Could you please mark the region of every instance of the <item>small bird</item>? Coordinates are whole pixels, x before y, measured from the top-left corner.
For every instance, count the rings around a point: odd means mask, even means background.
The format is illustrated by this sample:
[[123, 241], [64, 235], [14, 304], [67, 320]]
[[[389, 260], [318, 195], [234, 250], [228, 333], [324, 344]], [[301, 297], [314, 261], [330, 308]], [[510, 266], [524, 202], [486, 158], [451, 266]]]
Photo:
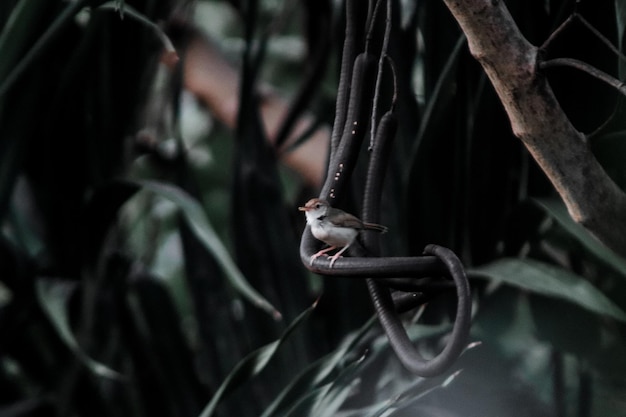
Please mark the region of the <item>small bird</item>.
[[331, 207], [327, 201], [317, 198], [313, 198], [302, 207], [297, 208], [305, 212], [307, 223], [310, 225], [313, 236], [317, 239], [329, 245], [329, 247], [319, 251], [311, 257], [311, 263], [318, 257], [328, 252], [338, 248], [343, 248], [331, 257], [330, 268], [341, 255], [345, 251], [353, 244], [360, 230], [371, 230], [383, 233], [387, 232], [387, 227], [377, 224], [364, 222], [355, 216], [336, 208]]

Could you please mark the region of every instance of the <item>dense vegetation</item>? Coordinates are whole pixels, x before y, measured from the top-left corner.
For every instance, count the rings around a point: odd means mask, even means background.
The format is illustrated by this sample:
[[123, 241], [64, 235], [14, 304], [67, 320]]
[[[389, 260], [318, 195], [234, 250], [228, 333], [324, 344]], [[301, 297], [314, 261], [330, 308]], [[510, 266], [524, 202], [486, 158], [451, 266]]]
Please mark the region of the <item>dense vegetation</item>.
[[[306, 91], [306, 108], [323, 124], [332, 125], [344, 31], [343, 2], [167, 1], [3, 0], [0, 11], [0, 414], [12, 416], [207, 416], [429, 416], [616, 416], [625, 409], [626, 261], [571, 220], [549, 181], [514, 135], [502, 106], [482, 68], [469, 53], [464, 36], [443, 1], [393, 2], [393, 30], [388, 52], [396, 66], [398, 130], [386, 178], [381, 221], [391, 229], [382, 241], [384, 255], [420, 255], [428, 242], [454, 249], [467, 267], [475, 306], [470, 345], [449, 373], [424, 380], [402, 369], [376, 322], [364, 282], [355, 279], [323, 278], [309, 273], [299, 260], [298, 245], [305, 220], [296, 208], [318, 192], [284, 167], [264, 136], [253, 101], [255, 82], [272, 84], [285, 96], [294, 97], [320, 50], [326, 55], [313, 88]], [[524, 36], [539, 46], [575, 11], [601, 35], [582, 23], [569, 25], [545, 52], [550, 57], [574, 57], [623, 80], [624, 61], [602, 41], [603, 37], [623, 51], [626, 4], [622, 1], [506, 1]], [[227, 129], [182, 92], [181, 71], [164, 69], [162, 52], [173, 38], [182, 59], [185, 49], [165, 23], [183, 15], [211, 33], [215, 42], [243, 63], [242, 106], [235, 131]], [[576, 128], [588, 135], [589, 147], [620, 188], [626, 187], [623, 104], [619, 92], [589, 75], [567, 67], [544, 71], [560, 103]], [[448, 331], [455, 298], [451, 292], [406, 317], [410, 335], [422, 352], [438, 352]], [[365, 172], [361, 163], [353, 176], [349, 207], [359, 208]]]

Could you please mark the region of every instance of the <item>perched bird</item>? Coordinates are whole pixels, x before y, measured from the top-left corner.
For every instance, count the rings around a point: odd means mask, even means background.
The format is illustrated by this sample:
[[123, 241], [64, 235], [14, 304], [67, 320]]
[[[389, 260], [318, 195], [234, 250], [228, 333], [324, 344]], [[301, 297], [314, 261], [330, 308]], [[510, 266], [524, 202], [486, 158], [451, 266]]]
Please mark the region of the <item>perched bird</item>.
[[297, 208], [305, 212], [307, 223], [310, 225], [313, 236], [317, 239], [329, 245], [329, 247], [319, 251], [311, 257], [311, 263], [318, 257], [328, 252], [338, 248], [343, 248], [331, 257], [330, 268], [341, 255], [355, 240], [360, 230], [371, 230], [383, 233], [387, 231], [387, 227], [377, 224], [364, 222], [355, 216], [336, 208], [331, 207], [327, 201], [317, 198], [313, 198], [302, 207]]

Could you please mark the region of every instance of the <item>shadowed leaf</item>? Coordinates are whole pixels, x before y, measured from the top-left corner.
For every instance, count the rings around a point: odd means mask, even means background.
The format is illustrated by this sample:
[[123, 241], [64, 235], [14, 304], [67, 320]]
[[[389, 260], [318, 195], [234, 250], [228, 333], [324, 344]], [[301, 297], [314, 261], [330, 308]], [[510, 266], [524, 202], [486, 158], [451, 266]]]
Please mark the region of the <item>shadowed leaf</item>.
[[287, 386], [265, 410], [261, 417], [277, 416], [282, 412], [297, 403], [299, 398], [308, 396], [315, 392], [315, 395], [322, 395], [317, 388], [326, 384], [337, 373], [341, 371], [341, 365], [345, 360], [346, 356], [363, 338], [370, 330], [376, 321], [375, 315], [363, 325], [355, 334], [348, 338], [333, 352], [320, 359], [311, 365], [306, 369], [291, 383]]
[[251, 379], [261, 372], [270, 361], [280, 350], [280, 348], [293, 332], [311, 313], [314, 309], [317, 303], [315, 303], [296, 318], [284, 332], [279, 339], [254, 351], [240, 361], [219, 388], [201, 414], [200, 417], [209, 417], [213, 414], [220, 400], [228, 393], [237, 387]]
[[249, 284], [232, 259], [222, 242], [217, 235], [214, 229], [199, 203], [180, 188], [170, 185], [153, 181], [142, 181], [138, 184], [145, 189], [171, 201], [177, 205], [194, 234], [210, 252], [214, 254], [216, 260], [222, 268], [233, 287], [252, 303], [269, 313], [277, 320], [282, 315], [261, 295]]
[[572, 220], [567, 211], [565, 205], [556, 200], [546, 199], [534, 199], [533, 201], [542, 208], [553, 218], [570, 234], [586, 248], [590, 252], [620, 273], [622, 277], [626, 277], [626, 261], [614, 252], [601, 243], [596, 239], [583, 227]]
[[345, 367], [334, 381], [312, 391], [290, 410], [287, 416], [292, 417], [308, 416], [313, 417], [331, 417], [337, 415], [337, 412], [348, 396], [354, 390], [354, 384], [358, 383], [359, 379], [355, 378], [355, 374], [366, 357], [362, 356]]
[[85, 0], [68, 3], [65, 9], [53, 22], [50, 26], [41, 36], [27, 53], [23, 56], [21, 60], [14, 65], [0, 84], [0, 95], [1, 97], [18, 78], [50, 44], [54, 38], [66, 24], [68, 24], [78, 11], [83, 7], [86, 2]]
[[573, 303], [593, 312], [609, 316], [626, 323], [626, 313], [616, 305], [594, 286], [583, 278], [565, 270], [548, 264], [528, 259], [523, 260], [510, 258], [506, 258], [469, 270], [474, 276], [485, 277], [546, 296], [560, 298]]
[[94, 375], [112, 379], [123, 379], [122, 375], [103, 364], [94, 360], [83, 351], [71, 330], [68, 313], [68, 304], [72, 295], [79, 284], [75, 282], [47, 279], [39, 279], [36, 283], [36, 290], [37, 298], [44, 312], [52, 324], [60, 338], [68, 347]]

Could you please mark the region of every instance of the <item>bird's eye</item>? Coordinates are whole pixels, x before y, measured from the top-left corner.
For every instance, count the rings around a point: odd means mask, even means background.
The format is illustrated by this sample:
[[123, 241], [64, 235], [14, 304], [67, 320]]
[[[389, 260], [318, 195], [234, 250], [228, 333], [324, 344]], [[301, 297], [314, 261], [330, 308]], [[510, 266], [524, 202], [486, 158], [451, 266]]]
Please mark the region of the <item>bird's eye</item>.
[[321, 206], [318, 202], [315, 206], [315, 208], [319, 209]]

